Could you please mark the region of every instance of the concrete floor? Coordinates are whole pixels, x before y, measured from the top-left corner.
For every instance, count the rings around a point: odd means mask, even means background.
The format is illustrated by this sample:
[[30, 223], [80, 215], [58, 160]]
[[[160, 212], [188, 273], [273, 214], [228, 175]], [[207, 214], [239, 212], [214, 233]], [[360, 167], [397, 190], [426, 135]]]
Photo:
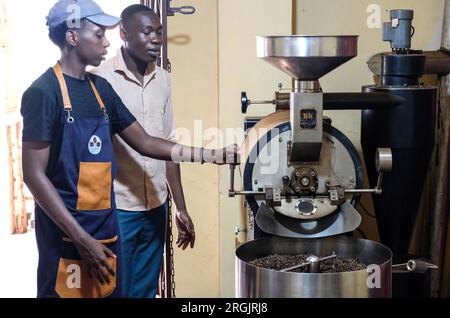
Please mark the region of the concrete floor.
[[38, 256], [34, 231], [30, 230], [25, 234], [21, 234], [13, 235], [5, 233], [0, 233], [0, 298], [36, 298], [36, 273], [38, 260]]

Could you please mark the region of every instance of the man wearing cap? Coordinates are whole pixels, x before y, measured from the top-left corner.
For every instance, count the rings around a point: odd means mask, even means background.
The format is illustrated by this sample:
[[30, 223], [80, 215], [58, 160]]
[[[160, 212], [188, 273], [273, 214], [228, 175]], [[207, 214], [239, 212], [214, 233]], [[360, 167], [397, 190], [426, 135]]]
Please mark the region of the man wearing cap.
[[[165, 237], [168, 192], [166, 182], [169, 186], [177, 208], [176, 221], [178, 232], [177, 244], [184, 249], [189, 245], [194, 246], [195, 238], [194, 227], [186, 208], [181, 182], [179, 165], [172, 162], [164, 162], [143, 157], [129, 146], [119, 137], [115, 137], [113, 143], [119, 168], [119, 172], [115, 182], [116, 201], [122, 238], [123, 260], [123, 296], [134, 298], [155, 298], [157, 290], [159, 274], [162, 262]], [[127, 7], [121, 14], [120, 34], [124, 44], [114, 57], [92, 71], [107, 80], [125, 103], [130, 111], [149, 134], [174, 142], [174, 132], [175, 128], [173, 114], [170, 76], [168, 72], [155, 65], [161, 49], [162, 41], [162, 26], [158, 16], [147, 6], [137, 4]]]
[[61, 57], [54, 67], [49, 69], [34, 82], [23, 95], [21, 111], [23, 118], [23, 173], [25, 182], [35, 198], [36, 237], [39, 254], [38, 275], [38, 297], [121, 297], [121, 284], [120, 237], [114, 196], [113, 183], [117, 170], [111, 136], [117, 134], [141, 155], [164, 160], [224, 163], [226, 155], [234, 157], [237, 151], [235, 146], [214, 151], [201, 148], [186, 147], [149, 135], [125, 106], [107, 81], [85, 71], [87, 65], [98, 66], [106, 54], [109, 43], [105, 36], [105, 30], [118, 24], [120, 19], [105, 14], [93, 0], [60, 0], [51, 9], [47, 18], [50, 39], [61, 49]]

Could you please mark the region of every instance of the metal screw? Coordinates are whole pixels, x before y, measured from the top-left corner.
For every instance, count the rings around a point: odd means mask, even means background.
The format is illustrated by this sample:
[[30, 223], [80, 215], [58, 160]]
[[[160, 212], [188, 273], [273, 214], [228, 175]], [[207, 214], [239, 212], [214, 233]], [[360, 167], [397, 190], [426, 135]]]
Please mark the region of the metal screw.
[[280, 137], [279, 140], [280, 143], [284, 140]]
[[311, 187], [310, 189], [312, 193], [313, 192], [316, 190], [315, 187]]
[[300, 187], [296, 187], [295, 190], [296, 192], [300, 192], [301, 188], [300, 190]]
[[307, 186], [311, 183], [310, 182], [309, 178], [305, 176], [305, 178], [304, 176], [301, 180], [301, 184], [306, 187]]
[[296, 177], [300, 177], [301, 173], [300, 175], [300, 172], [297, 171], [295, 174]]
[[310, 174], [312, 175], [310, 176], [314, 176], [312, 177], [316, 176], [316, 174], [313, 170]]
[[234, 230], [234, 234], [237, 235], [240, 233], [240, 228], [236, 226]]

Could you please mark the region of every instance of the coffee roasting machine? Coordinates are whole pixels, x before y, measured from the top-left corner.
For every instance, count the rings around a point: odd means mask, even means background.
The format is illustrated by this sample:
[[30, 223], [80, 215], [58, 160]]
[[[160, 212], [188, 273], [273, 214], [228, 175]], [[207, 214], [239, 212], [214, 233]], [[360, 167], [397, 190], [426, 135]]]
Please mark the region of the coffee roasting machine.
[[[381, 84], [364, 86], [361, 93], [328, 93], [322, 91], [319, 79], [356, 56], [358, 36], [263, 36], [257, 38], [257, 56], [293, 78], [294, 88], [287, 92], [280, 87], [271, 100], [262, 101], [250, 100], [244, 91], [241, 96], [242, 113], [246, 113], [248, 106], [259, 104], [274, 104], [276, 111], [259, 120], [246, 120], [247, 134], [241, 149], [240, 171], [243, 179], [243, 191], [234, 190], [235, 167], [231, 167], [229, 197], [243, 195], [249, 212], [248, 229], [252, 229], [252, 240], [239, 247], [236, 252], [236, 297], [388, 297], [395, 296], [396, 280], [413, 283], [422, 288], [427, 284], [429, 269], [436, 267], [422, 259], [409, 259], [408, 249], [434, 141], [437, 88], [421, 85], [418, 78], [424, 73], [425, 57], [422, 52], [410, 50], [411, 45], [413, 10], [391, 10], [391, 22], [384, 23], [383, 40], [391, 43], [392, 53], [381, 55]], [[332, 120], [323, 115], [323, 110], [345, 110], [362, 109], [361, 141], [370, 187], [364, 188], [363, 164], [354, 146], [346, 136], [332, 125]], [[361, 217], [356, 209], [362, 194], [372, 194], [382, 243], [351, 237], [361, 222]], [[265, 268], [251, 264], [253, 260], [275, 254], [284, 255], [311, 255], [303, 265], [307, 270], [303, 272]], [[327, 273], [320, 272], [320, 262], [336, 256], [353, 259], [370, 267], [362, 270]]]

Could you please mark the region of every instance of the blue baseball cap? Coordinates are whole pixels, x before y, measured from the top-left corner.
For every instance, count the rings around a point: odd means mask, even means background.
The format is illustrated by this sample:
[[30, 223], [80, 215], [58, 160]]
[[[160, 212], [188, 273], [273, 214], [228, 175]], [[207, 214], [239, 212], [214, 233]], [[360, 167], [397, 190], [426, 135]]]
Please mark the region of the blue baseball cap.
[[67, 23], [69, 27], [78, 21], [85, 18], [98, 25], [106, 27], [113, 27], [120, 23], [120, 18], [106, 14], [103, 11], [98, 4], [91, 0], [60, 0], [51, 8], [47, 17], [46, 18], [48, 27], [51, 28], [57, 27], [63, 23]]

